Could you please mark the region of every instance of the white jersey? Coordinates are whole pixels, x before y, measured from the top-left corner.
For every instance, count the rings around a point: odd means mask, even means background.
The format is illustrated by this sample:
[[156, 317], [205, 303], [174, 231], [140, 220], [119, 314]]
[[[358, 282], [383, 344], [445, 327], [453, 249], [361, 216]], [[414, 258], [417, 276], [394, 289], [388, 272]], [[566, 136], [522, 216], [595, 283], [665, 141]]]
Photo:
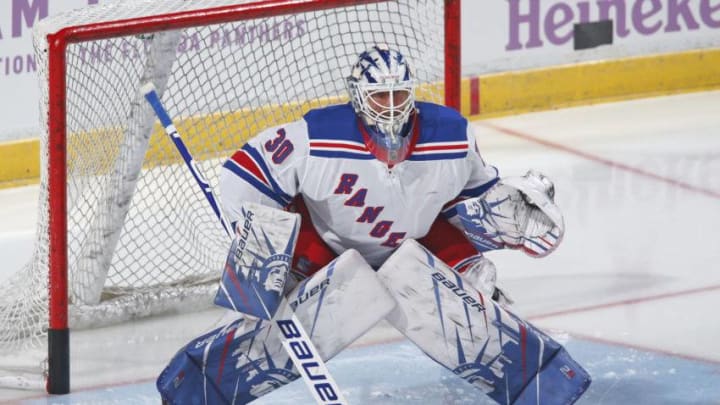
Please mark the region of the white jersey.
[[377, 269], [406, 238], [418, 239], [426, 235], [430, 227], [445, 205], [458, 199], [480, 196], [497, 181], [497, 169], [485, 164], [479, 154], [474, 137], [466, 119], [453, 110], [439, 105], [418, 102], [418, 118], [414, 125], [409, 155], [406, 159], [390, 168], [372, 154], [373, 146], [349, 103], [310, 111], [300, 120], [265, 130], [249, 141], [224, 164], [220, 179], [221, 202], [228, 220], [233, 224], [241, 217], [240, 206], [245, 201], [281, 208], [287, 207], [295, 196], [302, 196], [310, 214], [314, 227], [322, 239], [338, 254], [352, 248], [360, 252], [370, 265]]

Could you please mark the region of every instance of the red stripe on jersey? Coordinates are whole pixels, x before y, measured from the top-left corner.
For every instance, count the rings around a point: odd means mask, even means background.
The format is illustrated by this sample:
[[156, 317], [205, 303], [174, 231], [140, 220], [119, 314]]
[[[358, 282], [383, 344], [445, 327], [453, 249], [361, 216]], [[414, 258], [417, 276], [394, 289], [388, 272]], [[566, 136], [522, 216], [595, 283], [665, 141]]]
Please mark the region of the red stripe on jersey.
[[311, 148], [328, 148], [343, 149], [347, 149], [368, 152], [368, 149], [362, 145], [341, 143], [321, 142], [317, 141], [313, 141], [309, 143]]
[[453, 150], [468, 150], [468, 144], [450, 145], [427, 145], [419, 144], [415, 149], [416, 152], [432, 151]]
[[260, 180], [269, 186], [269, 182], [256, 162], [243, 150], [239, 150], [234, 154], [232, 155], [231, 159], [240, 166], [251, 173]]

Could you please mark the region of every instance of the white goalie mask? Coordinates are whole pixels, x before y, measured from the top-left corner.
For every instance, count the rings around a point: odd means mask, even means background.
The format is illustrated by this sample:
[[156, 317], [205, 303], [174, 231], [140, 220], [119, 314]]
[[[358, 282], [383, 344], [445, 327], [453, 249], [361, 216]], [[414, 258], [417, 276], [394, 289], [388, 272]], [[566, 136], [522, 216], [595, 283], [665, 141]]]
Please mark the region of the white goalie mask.
[[399, 52], [389, 49], [387, 45], [377, 45], [359, 55], [357, 63], [353, 66], [352, 71], [346, 82], [350, 98], [355, 111], [363, 120], [367, 127], [374, 142], [394, 155], [404, 155], [409, 145], [410, 118], [415, 109], [415, 78], [407, 61]]

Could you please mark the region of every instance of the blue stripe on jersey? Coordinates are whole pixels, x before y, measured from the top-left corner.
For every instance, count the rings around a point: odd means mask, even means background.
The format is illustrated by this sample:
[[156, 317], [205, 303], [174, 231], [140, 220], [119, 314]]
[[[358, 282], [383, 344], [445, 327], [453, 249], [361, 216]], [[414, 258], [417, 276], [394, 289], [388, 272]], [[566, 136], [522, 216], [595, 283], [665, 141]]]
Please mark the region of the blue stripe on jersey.
[[457, 214], [457, 209], [455, 205], [453, 205], [453, 206], [449, 208], [442, 211], [441, 212], [443, 216], [447, 219], [449, 219], [455, 217]]
[[244, 180], [266, 196], [278, 203], [281, 207], [285, 207], [289, 202], [284, 200], [275, 192], [244, 170], [232, 160], [228, 160], [223, 165], [223, 167], [229, 170]]
[[311, 149], [309, 153], [310, 156], [322, 157], [331, 158], [343, 158], [359, 160], [371, 160], [376, 158], [370, 153], [358, 153], [338, 151], [320, 150], [313, 150]]
[[254, 148], [248, 144], [246, 144], [241, 148], [245, 150], [258, 165], [272, 186], [273, 192], [286, 201], [283, 205], [287, 205], [293, 198], [283, 191], [274, 179], [269, 170], [265, 162], [259, 152]]
[[452, 153], [438, 153], [418, 155], [411, 154], [406, 160], [417, 161], [443, 160], [460, 159], [467, 157], [467, 152], [456, 152]]
[[[479, 186], [471, 189], [465, 189], [460, 192], [459, 197], [466, 197], [462, 199], [478, 197], [488, 191], [492, 187], [499, 181], [498, 176], [490, 181]], [[447, 218], [454, 218], [457, 214], [456, 203], [450, 207], [442, 211], [442, 214]]]
[[499, 181], [499, 177], [495, 177], [495, 178], [486, 183], [474, 188], [468, 189], [463, 189], [459, 195], [459, 196], [464, 197], [472, 198], [473, 197], [478, 197], [486, 192]]

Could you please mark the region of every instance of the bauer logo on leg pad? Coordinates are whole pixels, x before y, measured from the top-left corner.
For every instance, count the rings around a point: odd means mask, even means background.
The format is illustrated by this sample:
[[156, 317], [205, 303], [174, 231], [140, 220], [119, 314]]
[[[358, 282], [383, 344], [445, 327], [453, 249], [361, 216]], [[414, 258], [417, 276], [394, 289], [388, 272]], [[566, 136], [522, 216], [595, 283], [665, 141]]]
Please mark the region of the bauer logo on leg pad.
[[289, 303], [289, 305], [293, 310], [296, 310], [297, 306], [305, 302], [312, 297], [325, 290], [330, 284], [330, 278], [326, 278], [321, 281], [319, 285], [313, 286], [309, 291], [305, 291], [301, 289], [297, 298]]
[[281, 299], [288, 274], [299, 227], [299, 215], [271, 208], [253, 204], [245, 204], [242, 208], [243, 217], [237, 224], [236, 234], [231, 245], [222, 276], [220, 286], [215, 298], [215, 304], [243, 313], [269, 320], [276, 312]]
[[436, 272], [432, 274], [432, 278], [447, 288], [460, 298], [470, 307], [477, 310], [479, 312], [485, 311], [485, 306], [479, 302], [469, 294], [459, 285], [450, 280], [444, 275], [440, 272]]

